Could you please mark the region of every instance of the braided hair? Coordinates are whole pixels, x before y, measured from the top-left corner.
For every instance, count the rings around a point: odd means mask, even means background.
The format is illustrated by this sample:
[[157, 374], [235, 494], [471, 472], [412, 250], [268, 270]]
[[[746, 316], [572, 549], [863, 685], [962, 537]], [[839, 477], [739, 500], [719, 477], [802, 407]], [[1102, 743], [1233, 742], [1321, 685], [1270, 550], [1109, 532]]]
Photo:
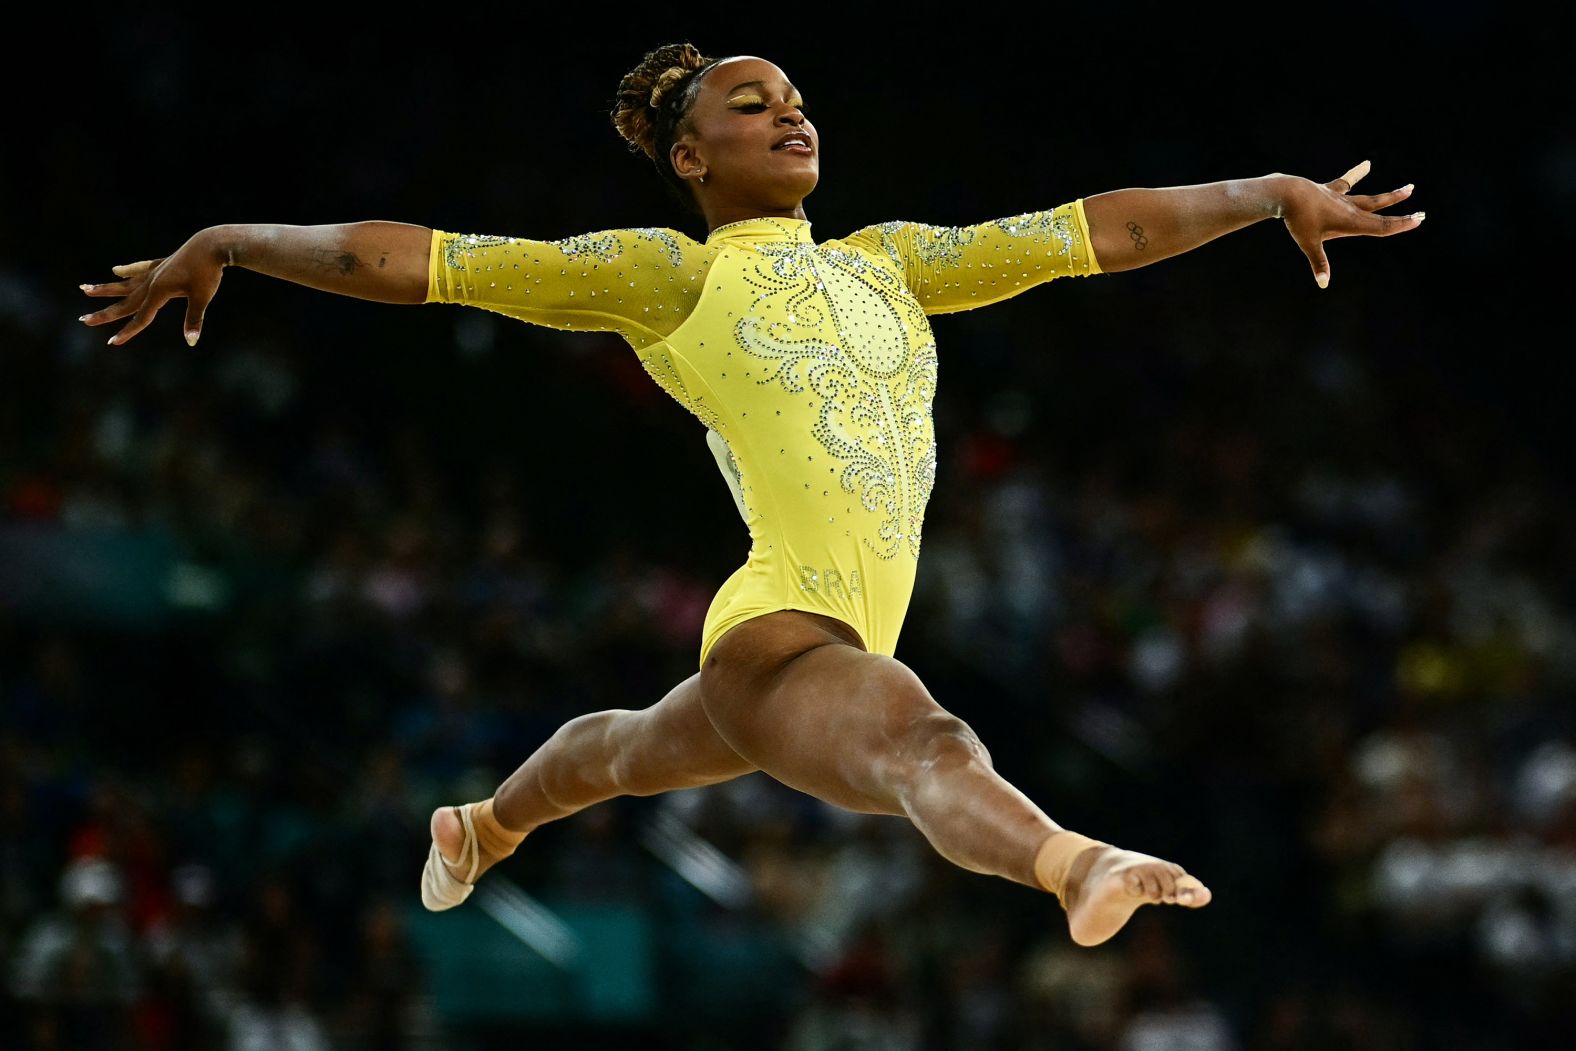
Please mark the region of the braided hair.
[[643, 152], [653, 163], [661, 180], [684, 209], [698, 215], [700, 210], [687, 181], [678, 175], [669, 157], [673, 143], [686, 129], [689, 113], [697, 93], [701, 74], [720, 59], [705, 57], [690, 43], [662, 45], [646, 53], [636, 67], [621, 78], [610, 117], [616, 130], [630, 145], [631, 152]]

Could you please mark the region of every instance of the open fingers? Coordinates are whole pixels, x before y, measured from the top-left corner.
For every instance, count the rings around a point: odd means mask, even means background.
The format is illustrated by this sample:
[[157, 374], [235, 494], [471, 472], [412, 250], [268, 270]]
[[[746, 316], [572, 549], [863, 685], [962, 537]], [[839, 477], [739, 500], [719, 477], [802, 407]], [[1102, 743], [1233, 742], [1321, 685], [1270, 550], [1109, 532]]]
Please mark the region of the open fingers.
[[140, 286], [140, 282], [129, 280], [95, 284], [85, 283], [78, 286], [87, 296], [98, 297], [124, 296], [129, 294], [136, 288]]
[[1401, 202], [1410, 196], [1414, 188], [1413, 183], [1407, 185], [1391, 192], [1373, 195], [1347, 195], [1347, 200], [1355, 206], [1369, 212], [1375, 212]]
[[111, 267], [112, 272], [121, 277], [128, 278], [142, 275], [162, 260], [145, 260]]
[[162, 257], [158, 259], [140, 261], [128, 264], [117, 265], [110, 269], [123, 280], [98, 283], [81, 283], [78, 288], [90, 297], [112, 297], [127, 296], [143, 286], [155, 266], [164, 261]]
[[215, 271], [215, 279], [211, 285], [192, 289], [188, 294], [188, 305], [183, 327], [184, 337], [189, 346], [195, 347], [200, 336], [205, 312], [208, 305], [216, 294], [219, 276], [223, 271]]
[[1331, 228], [1323, 233], [1324, 240], [1352, 236], [1389, 236], [1414, 229], [1420, 225], [1426, 216], [1425, 212], [1421, 211], [1401, 216], [1362, 214], [1354, 218], [1350, 225], [1343, 228]]
[[1345, 195], [1370, 169], [1370, 161], [1365, 160], [1351, 168], [1341, 176], [1325, 185]]
[[[1329, 264], [1322, 247], [1322, 237], [1305, 237], [1297, 229], [1291, 229], [1292, 236], [1309, 260], [1312, 266], [1316, 283], [1322, 288], [1328, 287], [1330, 276]], [[1331, 236], [1325, 233], [1325, 237]]]
[[1295, 230], [1291, 231], [1294, 239], [1309, 260], [1317, 284], [1322, 288], [1328, 288], [1330, 280], [1330, 266], [1322, 244], [1325, 240], [1354, 235], [1387, 236], [1413, 229], [1420, 225], [1425, 217], [1425, 213], [1418, 212], [1407, 216], [1384, 216], [1361, 213], [1361, 221], [1345, 229], [1327, 229], [1314, 236], [1307, 236]]
[[1361, 231], [1371, 236], [1388, 236], [1414, 229], [1421, 224], [1426, 217], [1426, 212], [1419, 211], [1408, 215], [1397, 216], [1379, 215], [1370, 216], [1369, 229]]
[[93, 312], [81, 315], [78, 320], [90, 326], [95, 326], [119, 320], [135, 312], [140, 304], [142, 296], [133, 295]]
[[123, 345], [149, 324], [160, 308], [173, 297], [166, 293], [146, 296], [130, 322], [107, 340], [110, 345]]

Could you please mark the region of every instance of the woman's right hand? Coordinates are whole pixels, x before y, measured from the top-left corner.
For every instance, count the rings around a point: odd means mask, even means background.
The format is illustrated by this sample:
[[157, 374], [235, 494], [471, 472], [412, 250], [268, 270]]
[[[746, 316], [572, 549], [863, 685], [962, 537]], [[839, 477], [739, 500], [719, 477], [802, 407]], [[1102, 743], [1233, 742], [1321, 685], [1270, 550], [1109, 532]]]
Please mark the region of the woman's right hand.
[[149, 324], [160, 309], [172, 299], [185, 297], [188, 301], [184, 329], [187, 343], [194, 347], [200, 335], [205, 310], [217, 291], [226, 262], [207, 230], [192, 237], [170, 256], [111, 267], [120, 280], [98, 284], [81, 284], [81, 289], [91, 297], [114, 297], [116, 301], [96, 311], [80, 316], [79, 320], [91, 326], [106, 324], [130, 316], [132, 320], [109, 338], [108, 344], [123, 345]]

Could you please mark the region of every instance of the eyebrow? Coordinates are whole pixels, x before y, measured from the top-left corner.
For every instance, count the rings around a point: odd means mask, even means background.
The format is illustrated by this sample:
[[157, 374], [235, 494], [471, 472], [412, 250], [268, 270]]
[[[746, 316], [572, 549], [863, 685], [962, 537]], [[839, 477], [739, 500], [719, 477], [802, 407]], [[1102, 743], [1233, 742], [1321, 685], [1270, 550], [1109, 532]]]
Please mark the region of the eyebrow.
[[[763, 81], [757, 80], [753, 80], [736, 85], [728, 91], [730, 96], [741, 88], [755, 86], [764, 89], [766, 85]], [[788, 86], [791, 94], [799, 94], [798, 89], [790, 83]]]

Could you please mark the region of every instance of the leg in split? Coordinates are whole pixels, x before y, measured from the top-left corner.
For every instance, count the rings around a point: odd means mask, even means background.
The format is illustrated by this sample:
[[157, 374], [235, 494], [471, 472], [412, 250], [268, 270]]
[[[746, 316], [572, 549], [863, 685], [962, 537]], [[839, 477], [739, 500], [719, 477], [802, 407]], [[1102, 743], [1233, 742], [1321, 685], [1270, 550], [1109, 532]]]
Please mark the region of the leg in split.
[[736, 753], [785, 784], [852, 811], [907, 816], [943, 857], [970, 871], [1001, 876], [1057, 895], [1066, 909], [1071, 937], [1080, 945], [1097, 945], [1117, 933], [1140, 904], [1167, 903], [1199, 908], [1211, 899], [1209, 889], [1178, 865], [1064, 830], [995, 771], [986, 748], [967, 724], [941, 707], [909, 668], [891, 657], [866, 652], [846, 625], [814, 624], [805, 613], [771, 614], [746, 623], [718, 642], [702, 674], [702, 696], [713, 726]]
[[[482, 871], [508, 855], [533, 828], [617, 795], [643, 795], [718, 783], [758, 769], [794, 788], [848, 810], [908, 817], [943, 857], [969, 871], [1001, 876], [1057, 895], [1067, 912], [1070, 934], [1076, 944], [1094, 946], [1116, 934], [1139, 905], [1167, 903], [1200, 908], [1212, 898], [1207, 887], [1174, 862], [1130, 851], [1063, 829], [995, 771], [988, 752], [970, 726], [941, 707], [911, 670], [893, 658], [866, 652], [852, 628], [834, 619], [797, 611], [782, 611], [751, 619], [729, 631], [712, 649], [705, 667], [649, 709], [594, 713], [566, 723], [485, 801], [473, 809]], [[455, 808], [444, 807], [432, 814], [432, 836], [444, 858], [458, 858], [465, 832]], [[451, 863], [448, 870], [459, 880], [466, 875]]]
[[[528, 833], [543, 824], [570, 815], [593, 804], [621, 795], [647, 796], [681, 788], [697, 787], [726, 781], [757, 769], [728, 746], [713, 728], [701, 702], [699, 672], [673, 688], [660, 702], [646, 709], [601, 711], [575, 718], [561, 727], [500, 785], [494, 796], [478, 805], [473, 812], [481, 858], [477, 876], [512, 853]], [[465, 831], [455, 808], [446, 806], [433, 812], [431, 832], [445, 860], [460, 857]], [[452, 863], [448, 871], [461, 880], [467, 873]]]

